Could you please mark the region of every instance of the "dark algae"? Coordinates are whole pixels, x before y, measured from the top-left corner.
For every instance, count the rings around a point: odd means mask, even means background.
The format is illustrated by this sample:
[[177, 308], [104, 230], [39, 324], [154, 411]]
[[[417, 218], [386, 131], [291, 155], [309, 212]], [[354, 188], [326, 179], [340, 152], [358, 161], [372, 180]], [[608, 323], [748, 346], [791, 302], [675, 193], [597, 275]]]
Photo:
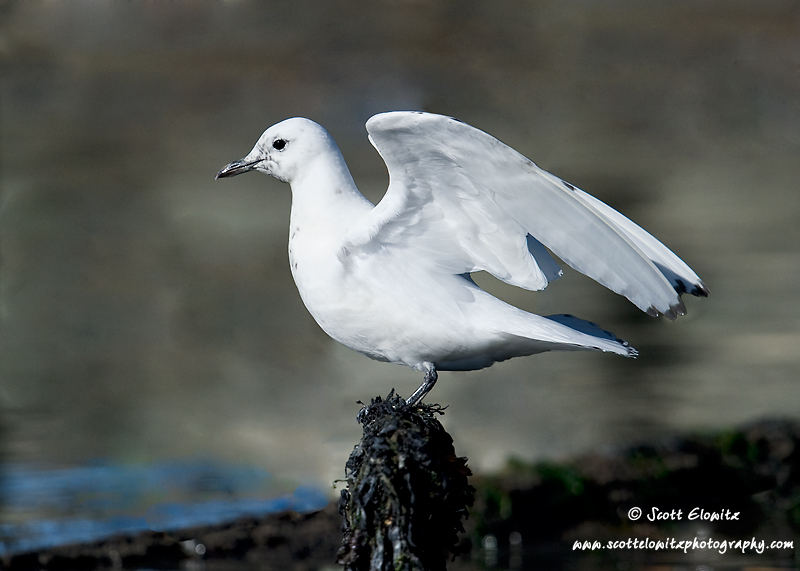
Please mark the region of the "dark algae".
[[347, 571], [381, 570], [410, 571], [436, 571], [445, 569], [448, 558], [462, 551], [458, 533], [464, 533], [463, 520], [473, 502], [474, 489], [468, 482], [469, 471], [466, 458], [456, 456], [452, 439], [437, 419], [444, 411], [440, 405], [409, 405], [392, 391], [385, 400], [378, 397], [360, 411], [356, 419], [363, 427], [363, 437], [352, 453], [346, 465], [347, 488], [341, 492], [340, 511], [345, 516], [343, 544], [338, 558]]

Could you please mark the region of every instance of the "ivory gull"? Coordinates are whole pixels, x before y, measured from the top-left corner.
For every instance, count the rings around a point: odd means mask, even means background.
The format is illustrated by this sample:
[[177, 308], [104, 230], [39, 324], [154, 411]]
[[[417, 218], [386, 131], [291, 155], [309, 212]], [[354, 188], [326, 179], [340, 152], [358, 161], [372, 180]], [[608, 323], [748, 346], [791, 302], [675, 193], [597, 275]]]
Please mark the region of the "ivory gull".
[[686, 312], [680, 294], [707, 296], [708, 290], [692, 269], [653, 236], [605, 203], [536, 166], [531, 160], [484, 132], [452, 118], [423, 112], [392, 112], [375, 115], [366, 124], [369, 137], [388, 167], [390, 183], [384, 198], [375, 206], [359, 192], [336, 143], [323, 127], [306, 118], [290, 118], [267, 129], [247, 156], [220, 169], [217, 179], [256, 170], [291, 184], [292, 199], [288, 253], [292, 274], [306, 308], [326, 333], [341, 343], [376, 360], [407, 365], [424, 373], [424, 381], [406, 402], [418, 404], [435, 384], [438, 370], [479, 370], [509, 358], [556, 350], [602, 350], [633, 358], [638, 353], [625, 342], [594, 324], [569, 315], [540, 316], [519, 309], [490, 295], [473, 283], [470, 272], [487, 271], [506, 283], [530, 290], [541, 290], [563, 273], [547, 249], [570, 266], [624, 297], [651, 316], [662, 314], [673, 320]]

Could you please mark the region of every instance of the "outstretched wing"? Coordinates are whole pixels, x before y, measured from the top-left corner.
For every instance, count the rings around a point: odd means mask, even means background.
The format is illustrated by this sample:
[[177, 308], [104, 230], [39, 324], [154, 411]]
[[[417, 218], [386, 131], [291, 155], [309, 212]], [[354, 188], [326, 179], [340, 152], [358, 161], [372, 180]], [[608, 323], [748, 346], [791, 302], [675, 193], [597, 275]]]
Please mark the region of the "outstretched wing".
[[395, 247], [413, 250], [420, 262], [454, 274], [484, 270], [513, 285], [533, 290], [542, 289], [561, 272], [543, 245], [575, 269], [625, 297], [652, 316], [661, 313], [673, 319], [686, 311], [679, 294], [687, 291], [695, 295], [707, 295], [706, 287], [686, 264], [650, 234], [602, 202], [536, 166], [533, 162], [488, 134], [449, 117], [417, 112], [393, 112], [376, 115], [366, 123], [370, 139], [388, 166], [390, 181], [388, 192], [366, 220], [345, 237], [345, 252], [356, 255], [361, 251]]

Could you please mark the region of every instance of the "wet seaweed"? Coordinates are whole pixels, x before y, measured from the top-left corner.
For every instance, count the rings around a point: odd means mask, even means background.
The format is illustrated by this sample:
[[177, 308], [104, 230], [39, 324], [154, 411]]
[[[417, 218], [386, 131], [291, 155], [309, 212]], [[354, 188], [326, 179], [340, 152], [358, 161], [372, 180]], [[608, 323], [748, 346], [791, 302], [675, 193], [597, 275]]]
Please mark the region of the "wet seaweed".
[[352, 452], [345, 469], [347, 488], [342, 490], [339, 507], [344, 518], [343, 531], [343, 544], [338, 554], [338, 561], [349, 571], [436, 571], [445, 569], [449, 553], [454, 556], [464, 550], [459, 541], [459, 534], [464, 532], [462, 521], [473, 502], [474, 489], [468, 482], [469, 471], [466, 458], [456, 456], [452, 439], [436, 417], [445, 413], [441, 406], [424, 404], [409, 406], [393, 391], [384, 399], [376, 397], [358, 413], [357, 420], [363, 427], [362, 439]]

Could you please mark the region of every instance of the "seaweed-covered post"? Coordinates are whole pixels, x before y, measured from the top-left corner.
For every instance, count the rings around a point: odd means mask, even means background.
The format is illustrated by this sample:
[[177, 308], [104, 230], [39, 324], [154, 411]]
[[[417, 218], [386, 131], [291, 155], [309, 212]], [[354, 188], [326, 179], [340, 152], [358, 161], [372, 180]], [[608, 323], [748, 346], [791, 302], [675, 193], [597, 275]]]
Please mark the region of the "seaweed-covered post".
[[344, 565], [346, 571], [439, 571], [445, 569], [449, 553], [456, 554], [460, 552], [458, 533], [464, 531], [462, 520], [473, 501], [474, 488], [468, 484], [469, 471], [466, 458], [456, 456], [452, 439], [437, 419], [444, 411], [439, 405], [409, 405], [392, 391], [384, 401], [379, 396], [360, 411], [356, 419], [364, 426], [362, 440], [355, 448], [346, 465], [347, 488], [341, 492], [340, 511], [345, 516], [343, 544], [338, 555], [338, 562]]

